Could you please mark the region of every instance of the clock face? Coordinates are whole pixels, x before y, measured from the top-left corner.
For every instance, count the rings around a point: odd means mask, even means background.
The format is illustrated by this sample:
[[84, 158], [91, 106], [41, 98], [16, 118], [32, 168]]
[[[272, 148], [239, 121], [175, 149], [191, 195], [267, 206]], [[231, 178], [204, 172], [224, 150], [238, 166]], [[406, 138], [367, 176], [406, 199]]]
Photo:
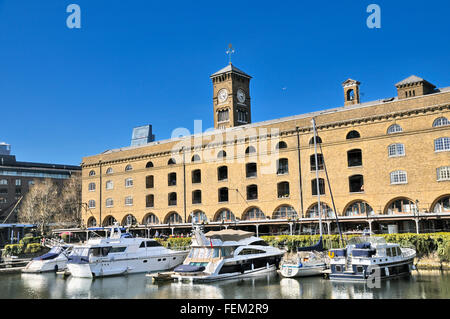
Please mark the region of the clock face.
[[245, 92], [241, 89], [240, 88], [237, 92], [237, 98], [240, 103], [244, 103], [246, 98]]
[[228, 93], [226, 89], [221, 89], [218, 93], [218, 100], [219, 102], [223, 102], [227, 99], [228, 95]]

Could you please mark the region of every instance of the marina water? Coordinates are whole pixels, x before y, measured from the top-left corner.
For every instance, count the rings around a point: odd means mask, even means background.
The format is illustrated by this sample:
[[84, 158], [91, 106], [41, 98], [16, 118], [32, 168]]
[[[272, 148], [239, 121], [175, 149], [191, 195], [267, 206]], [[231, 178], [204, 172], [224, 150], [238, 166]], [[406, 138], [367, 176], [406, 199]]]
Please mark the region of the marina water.
[[62, 277], [58, 276], [54, 273], [34, 274], [17, 274], [1, 275], [0, 280], [0, 298], [5, 299], [15, 298], [52, 299], [62, 299], [85, 298], [90, 299], [129, 298], [152, 299], [195, 299], [228, 298], [232, 299], [243, 298], [253, 299], [260, 298], [283, 299], [410, 299], [422, 298], [429, 299], [450, 298], [450, 271], [438, 271], [422, 270], [412, 272], [412, 276], [382, 281], [380, 288], [370, 288], [364, 283], [352, 283], [334, 282], [320, 277], [290, 278], [283, 278], [275, 272], [257, 277], [237, 280], [229, 280], [207, 284], [197, 284], [172, 282], [152, 283], [152, 279], [142, 274], [100, 278], [93, 280], [84, 278]]

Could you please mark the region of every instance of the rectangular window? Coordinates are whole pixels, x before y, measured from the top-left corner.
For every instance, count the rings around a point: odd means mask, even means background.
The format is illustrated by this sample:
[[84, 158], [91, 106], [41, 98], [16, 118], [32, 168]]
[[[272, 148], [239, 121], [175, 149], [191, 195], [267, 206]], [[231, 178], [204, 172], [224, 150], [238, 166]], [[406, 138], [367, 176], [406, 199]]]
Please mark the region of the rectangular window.
[[16, 179], [15, 182], [16, 187], [17, 186], [21, 186], [21, 179]]
[[224, 122], [229, 120], [229, 113], [228, 109], [226, 110], [222, 110], [218, 111], [218, 122]]
[[125, 185], [128, 189], [128, 187], [132, 187], [133, 185], [133, 179], [129, 178], [125, 180]]
[[406, 184], [407, 182], [407, 175], [405, 171], [395, 171], [390, 174], [391, 184]]
[[128, 206], [132, 206], [133, 204], [133, 198], [130, 196], [129, 196], [125, 198], [125, 205]]
[[437, 181], [443, 181], [450, 180], [450, 166], [444, 166], [446, 167], [441, 167], [437, 169]]

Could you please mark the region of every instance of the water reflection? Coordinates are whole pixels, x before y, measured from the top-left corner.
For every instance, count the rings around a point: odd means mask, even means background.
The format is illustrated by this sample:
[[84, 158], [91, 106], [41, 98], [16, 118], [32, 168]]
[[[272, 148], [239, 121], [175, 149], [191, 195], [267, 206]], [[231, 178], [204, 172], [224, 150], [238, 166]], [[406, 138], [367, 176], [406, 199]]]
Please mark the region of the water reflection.
[[411, 277], [407, 277], [382, 281], [380, 288], [370, 288], [364, 283], [352, 283], [334, 282], [318, 277], [290, 278], [282, 278], [276, 272], [251, 278], [220, 281], [206, 284], [175, 282], [152, 283], [151, 278], [138, 274], [123, 276], [92, 279], [71, 277], [67, 278], [59, 277], [53, 273], [39, 274], [13, 274], [1, 276], [0, 298], [42, 298], [46, 299], [65, 298], [128, 298], [151, 299], [165, 298], [169, 299], [186, 299], [225, 298], [238, 299], [242, 298], [253, 299], [385, 299], [430, 298], [450, 298], [450, 273], [437, 271], [415, 271]]

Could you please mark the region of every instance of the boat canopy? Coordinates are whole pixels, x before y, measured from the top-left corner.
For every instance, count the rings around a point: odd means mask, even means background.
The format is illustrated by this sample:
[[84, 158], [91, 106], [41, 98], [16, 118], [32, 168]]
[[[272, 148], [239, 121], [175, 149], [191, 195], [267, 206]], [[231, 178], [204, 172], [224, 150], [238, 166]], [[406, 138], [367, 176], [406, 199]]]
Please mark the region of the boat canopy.
[[248, 238], [252, 237], [254, 234], [253, 232], [249, 232], [240, 230], [231, 230], [225, 229], [227, 230], [214, 231], [210, 231], [204, 235], [210, 239], [219, 239], [222, 241], [239, 241]]
[[297, 250], [298, 252], [305, 251], [323, 251], [323, 240], [321, 236], [318, 242], [318, 243], [312, 246], [302, 247], [298, 247]]
[[383, 237], [373, 236], [363, 236], [359, 237], [354, 237], [350, 239], [349, 238], [348, 245], [352, 245], [368, 243], [373, 244], [384, 244], [387, 242], [386, 241]]

